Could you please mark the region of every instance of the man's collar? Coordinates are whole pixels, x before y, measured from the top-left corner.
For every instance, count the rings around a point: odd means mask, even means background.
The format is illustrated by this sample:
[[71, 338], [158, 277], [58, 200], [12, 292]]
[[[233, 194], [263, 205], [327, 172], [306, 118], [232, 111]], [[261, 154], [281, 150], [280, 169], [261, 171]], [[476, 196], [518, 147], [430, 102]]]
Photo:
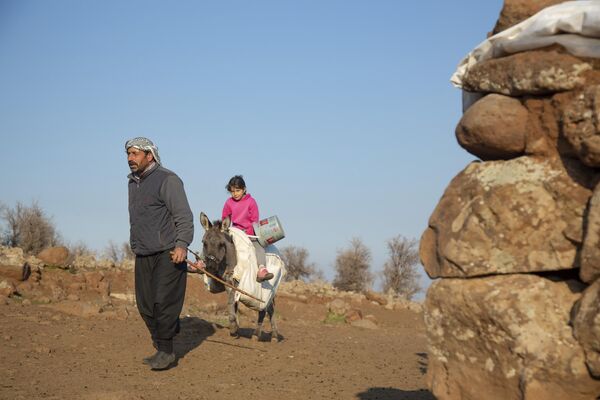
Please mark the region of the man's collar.
[[156, 168], [159, 164], [154, 161], [152, 161], [152, 163], [148, 165], [148, 167], [139, 175], [133, 172], [128, 175], [128, 178], [136, 181], [137, 182], [141, 181], [144, 178], [149, 175], [152, 171], [156, 169]]

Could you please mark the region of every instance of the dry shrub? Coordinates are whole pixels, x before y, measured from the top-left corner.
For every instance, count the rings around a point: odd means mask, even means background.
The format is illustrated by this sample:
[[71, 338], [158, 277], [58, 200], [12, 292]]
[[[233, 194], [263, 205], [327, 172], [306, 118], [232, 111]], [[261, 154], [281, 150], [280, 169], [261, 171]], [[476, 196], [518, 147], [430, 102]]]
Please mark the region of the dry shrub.
[[302, 280], [309, 281], [322, 276], [322, 272], [317, 269], [314, 263], [308, 261], [309, 254], [308, 250], [302, 247], [291, 246], [287, 246], [281, 249], [281, 256], [286, 266], [287, 272], [285, 279], [286, 281], [297, 280]]
[[84, 242], [79, 241], [78, 243], [72, 244], [68, 246], [69, 252], [73, 257], [82, 257], [91, 256], [95, 257], [96, 256], [95, 252], [88, 247]]
[[4, 205], [1, 208], [0, 216], [5, 225], [1, 236], [1, 240], [4, 245], [22, 248], [25, 253], [30, 254], [36, 254], [45, 248], [59, 245], [61, 241], [58, 233], [53, 222], [35, 201], [29, 207], [18, 201], [16, 206], [12, 208]]
[[121, 244], [121, 247], [122, 261], [129, 260], [135, 260], [135, 254], [132, 250], [129, 242], [127, 241], [126, 241]]
[[338, 251], [335, 262], [336, 276], [333, 282], [333, 286], [341, 290], [357, 292], [362, 292], [370, 288], [373, 280], [373, 276], [370, 271], [371, 252], [358, 237], [351, 240], [349, 248]]
[[421, 289], [419, 282], [419, 275], [416, 269], [419, 261], [417, 245], [417, 241], [413, 239], [408, 239], [399, 234], [387, 242], [389, 258], [386, 262], [382, 273], [383, 277], [383, 287], [385, 292], [392, 292], [396, 295], [404, 298], [410, 301]]
[[104, 251], [104, 256], [108, 259], [115, 263], [119, 263], [126, 260], [132, 260], [135, 258], [135, 254], [132, 251], [129, 242], [124, 242], [120, 244], [115, 243], [111, 240], [106, 247]]

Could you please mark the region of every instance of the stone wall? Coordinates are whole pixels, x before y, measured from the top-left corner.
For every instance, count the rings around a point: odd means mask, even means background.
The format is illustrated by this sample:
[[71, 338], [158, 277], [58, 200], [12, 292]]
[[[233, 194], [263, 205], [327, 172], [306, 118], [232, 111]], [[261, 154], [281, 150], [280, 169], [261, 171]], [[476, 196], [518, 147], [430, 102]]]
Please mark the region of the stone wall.
[[[598, 399], [600, 392], [600, 185], [600, 61], [574, 57], [561, 48], [555, 46], [480, 62], [465, 75], [464, 89], [485, 95], [464, 113], [456, 129], [458, 144], [482, 161], [472, 162], [452, 180], [430, 218], [420, 244], [420, 255], [427, 274], [436, 280], [428, 291], [424, 307], [430, 350], [428, 381], [432, 393], [440, 400], [461, 399]], [[506, 0], [495, 30], [500, 31], [559, 1]]]

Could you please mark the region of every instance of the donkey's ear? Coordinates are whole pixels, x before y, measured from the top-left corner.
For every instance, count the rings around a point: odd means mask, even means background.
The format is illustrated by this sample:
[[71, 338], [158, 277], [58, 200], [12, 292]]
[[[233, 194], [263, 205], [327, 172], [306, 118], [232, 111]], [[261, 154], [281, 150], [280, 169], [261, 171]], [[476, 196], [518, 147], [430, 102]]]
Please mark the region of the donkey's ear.
[[222, 221], [221, 226], [221, 231], [226, 232], [224, 231], [228, 231], [231, 225], [231, 221], [230, 216], [228, 216]]
[[207, 216], [202, 212], [201, 211], [200, 218], [200, 222], [204, 229], [207, 230], [212, 227], [212, 224]]

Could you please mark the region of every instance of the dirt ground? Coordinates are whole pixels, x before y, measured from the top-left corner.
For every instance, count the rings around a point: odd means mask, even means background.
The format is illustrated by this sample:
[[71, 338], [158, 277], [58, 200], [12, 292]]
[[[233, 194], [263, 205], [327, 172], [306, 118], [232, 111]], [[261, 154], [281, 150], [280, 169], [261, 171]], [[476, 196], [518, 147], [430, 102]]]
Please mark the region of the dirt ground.
[[[134, 306], [125, 300], [111, 298], [113, 311], [87, 315], [72, 312], [83, 300], [68, 300], [43, 304], [17, 296], [0, 303], [0, 399], [84, 399], [89, 400], [168, 399], [285, 399], [434, 400], [424, 383], [427, 365], [426, 342], [421, 315], [407, 310], [392, 310], [364, 301], [358, 306], [364, 315], [372, 314], [377, 321], [378, 329], [358, 328], [342, 322], [325, 323], [327, 299], [313, 298], [299, 300], [279, 295], [276, 305], [281, 342], [269, 342], [270, 326], [266, 320], [263, 341], [257, 342], [250, 337], [254, 324], [255, 313], [248, 310], [241, 315], [242, 338], [230, 338], [224, 307], [226, 300], [224, 294], [210, 294], [202, 286], [196, 276], [190, 276], [180, 333], [174, 340], [179, 363], [167, 371], [153, 371], [142, 363], [142, 358], [154, 352], [146, 329]], [[131, 289], [131, 272], [113, 282], [113, 289], [123, 291]]]

